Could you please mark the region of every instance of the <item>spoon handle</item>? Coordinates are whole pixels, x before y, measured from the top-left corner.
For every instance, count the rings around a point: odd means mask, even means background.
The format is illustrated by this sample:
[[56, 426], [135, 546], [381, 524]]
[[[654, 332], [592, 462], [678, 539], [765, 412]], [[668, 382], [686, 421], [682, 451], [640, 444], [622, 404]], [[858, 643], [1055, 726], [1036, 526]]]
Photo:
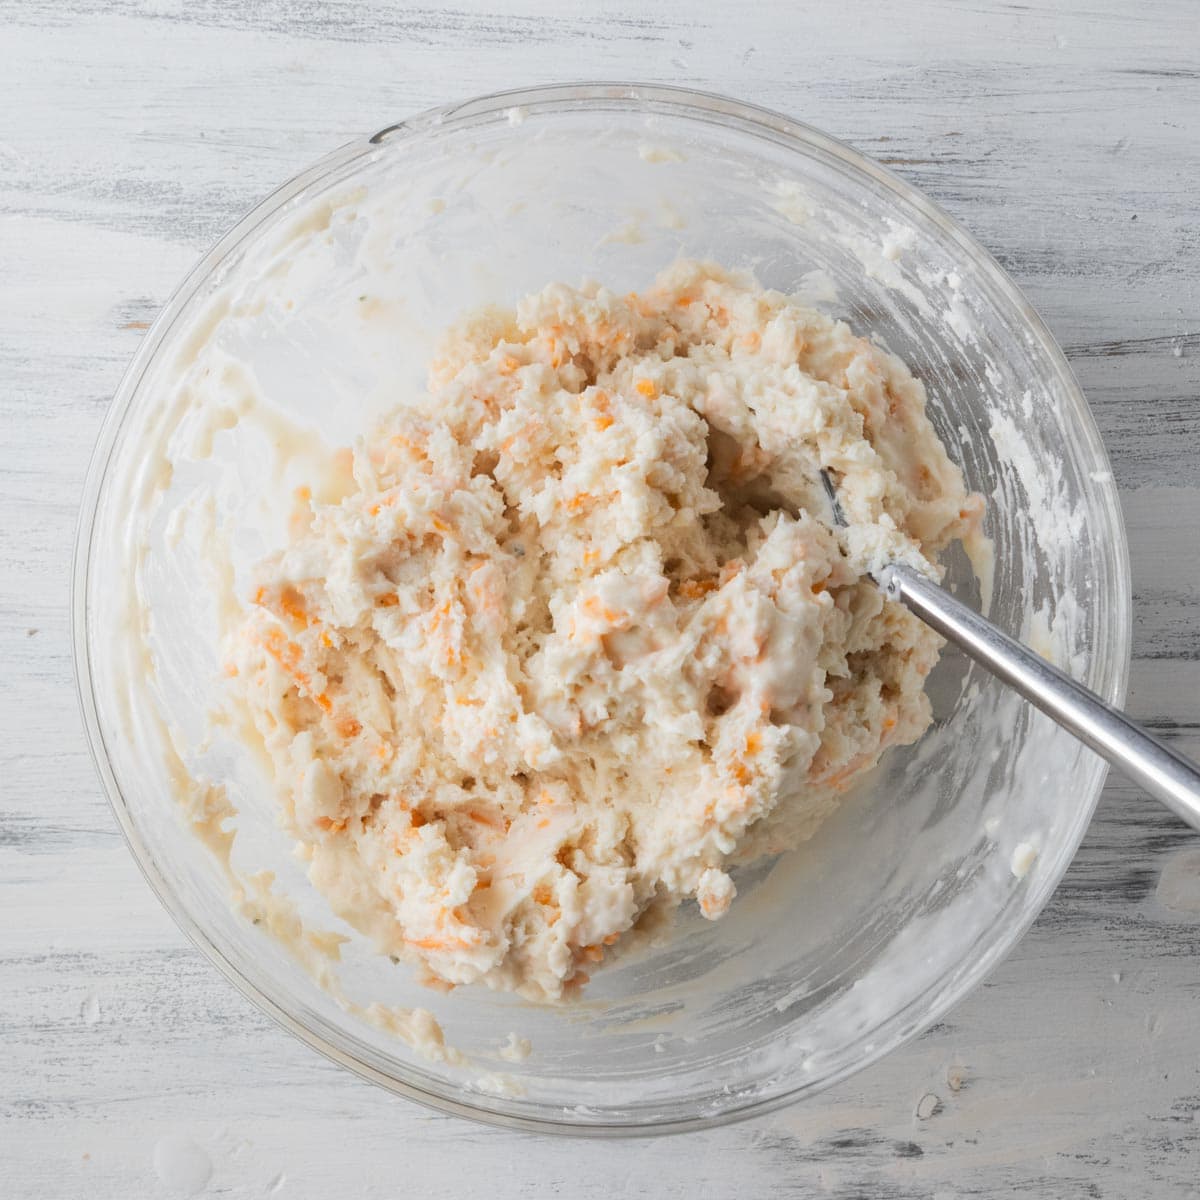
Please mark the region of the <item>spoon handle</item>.
[[900, 565], [888, 565], [878, 575], [878, 584], [890, 598], [900, 601], [919, 618], [1024, 697], [1191, 825], [1200, 831], [1200, 767], [1165, 745], [1109, 704], [915, 571]]

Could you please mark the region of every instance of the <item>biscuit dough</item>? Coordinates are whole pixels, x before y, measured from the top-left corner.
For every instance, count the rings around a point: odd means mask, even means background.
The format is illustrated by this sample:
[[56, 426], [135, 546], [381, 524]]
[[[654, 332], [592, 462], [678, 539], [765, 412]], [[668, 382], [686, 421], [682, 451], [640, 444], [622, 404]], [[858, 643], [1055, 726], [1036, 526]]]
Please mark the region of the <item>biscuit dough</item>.
[[[615, 942], [694, 897], [706, 918], [720, 918], [736, 895], [728, 866], [806, 840], [887, 747], [917, 740], [931, 719], [923, 685], [941, 640], [862, 576], [885, 559], [901, 559], [937, 576], [936, 556], [953, 540], [977, 535], [982, 511], [926, 418], [924, 389], [898, 360], [831, 319], [709, 264], [677, 263], [641, 295], [551, 285], [510, 312], [487, 311], [454, 329], [430, 369], [428, 395], [403, 402], [341, 464], [340, 500], [301, 495], [292, 544], [262, 565], [244, 620], [228, 648], [231, 685], [248, 707], [276, 774], [283, 819], [310, 860], [310, 877], [336, 911], [386, 953], [419, 965], [427, 982], [443, 986], [477, 982], [551, 1001], [577, 990]], [[819, 468], [835, 476], [848, 527], [833, 530]]]

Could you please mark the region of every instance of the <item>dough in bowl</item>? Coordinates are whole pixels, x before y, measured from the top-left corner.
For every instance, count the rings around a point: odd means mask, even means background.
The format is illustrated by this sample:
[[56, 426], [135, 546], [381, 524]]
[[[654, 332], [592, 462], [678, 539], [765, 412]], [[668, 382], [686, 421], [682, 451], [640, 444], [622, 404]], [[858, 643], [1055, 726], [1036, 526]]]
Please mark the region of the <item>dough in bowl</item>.
[[[338, 913], [388, 954], [417, 964], [433, 985], [479, 983], [550, 1001], [576, 991], [614, 943], [694, 897], [705, 917], [719, 919], [736, 895], [728, 867], [807, 839], [887, 747], [915, 741], [931, 721], [923, 684], [939, 653], [940, 639], [863, 577], [883, 560], [903, 560], [937, 577], [937, 555], [955, 539], [977, 537], [982, 511], [926, 418], [924, 390], [901, 362], [838, 322], [710, 264], [677, 263], [640, 295], [552, 285], [508, 311], [485, 311], [452, 330], [429, 372], [428, 394], [403, 400], [320, 488], [321, 503], [304, 493], [292, 544], [263, 564], [243, 621], [229, 647], [229, 674], [273, 763], [283, 818], [310, 860], [310, 878]], [[848, 526], [833, 528], [819, 469], [835, 477]]]

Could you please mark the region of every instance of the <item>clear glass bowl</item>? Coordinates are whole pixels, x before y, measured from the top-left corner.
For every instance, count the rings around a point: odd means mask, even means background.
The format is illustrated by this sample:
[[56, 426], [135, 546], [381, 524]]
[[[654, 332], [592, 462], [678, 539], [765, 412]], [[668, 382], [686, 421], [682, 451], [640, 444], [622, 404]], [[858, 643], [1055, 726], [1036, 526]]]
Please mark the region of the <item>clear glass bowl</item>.
[[[82, 703], [95, 759], [119, 821], [147, 878], [180, 925], [248, 997], [309, 1044], [368, 1079], [433, 1106], [495, 1123], [585, 1134], [650, 1133], [714, 1125], [813, 1094], [914, 1036], [974, 987], [1025, 931], [1060, 880], [1085, 830], [1104, 779], [1102, 763], [951, 651], [929, 681], [937, 720], [919, 745], [894, 752], [809, 845], [739, 873], [739, 897], [727, 919], [710, 924], [685, 908], [666, 942], [599, 970], [582, 1002], [544, 1009], [480, 989], [432, 994], [336, 920], [306, 880], [275, 820], [269, 777], [233, 732], [207, 722], [221, 685], [216, 597], [224, 583], [203, 552], [228, 528], [233, 588], [242, 587], [247, 564], [283, 539], [286, 499], [317, 442], [343, 446], [411, 386], [419, 387], [435, 333], [464, 310], [537, 290], [548, 281], [594, 278], [620, 290], [643, 285], [679, 254], [753, 269], [764, 284], [805, 295], [891, 347], [927, 382], [932, 417], [972, 487], [987, 495], [996, 571], [988, 611], [1003, 627], [1033, 639], [1111, 701], [1123, 699], [1130, 642], [1129, 568], [1117, 497], [1100, 439], [1075, 380], [1046, 328], [991, 257], [928, 200], [872, 162], [798, 122], [719, 97], [662, 87], [585, 85], [495, 95], [426, 113], [337, 151], [263, 201], [198, 264], [156, 321], [122, 383], [98, 443], [83, 506], [74, 577], [75, 652]], [[229, 881], [174, 799], [184, 769], [225, 783], [239, 811], [235, 867], [273, 871], [275, 894], [290, 897], [306, 923], [351, 935], [337, 970], [348, 998], [430, 1008], [467, 1064], [432, 1063], [342, 1005], [267, 930], [230, 902]], [[223, 354], [250, 363], [267, 408], [239, 408], [237, 371], [228, 376], [229, 410], [195, 402], [195, 371], [220, 369]], [[972, 572], [961, 554], [950, 560], [949, 585], [981, 602]], [[533, 1043], [523, 1063], [498, 1054], [510, 1030]]]

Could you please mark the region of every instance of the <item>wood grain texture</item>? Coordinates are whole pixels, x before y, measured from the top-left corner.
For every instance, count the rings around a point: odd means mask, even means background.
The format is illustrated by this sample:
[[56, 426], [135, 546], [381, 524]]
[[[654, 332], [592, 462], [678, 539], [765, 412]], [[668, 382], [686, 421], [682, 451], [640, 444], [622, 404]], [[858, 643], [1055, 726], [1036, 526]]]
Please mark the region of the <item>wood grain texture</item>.
[[585, 77], [677, 82], [743, 96], [811, 122], [887, 163], [965, 222], [1014, 275], [1070, 353], [1111, 451], [1130, 527], [1138, 618], [1130, 709], [1187, 751], [1200, 755], [1200, 226], [1195, 217], [1200, 154], [1200, 27], [1193, 2], [932, 3], [754, 4], [696, 0], [395, 5], [369, 2], [4, 0], [0, 5], [0, 473], [0, 971], [0, 1192], [6, 1197], [151, 1197], [177, 1195], [155, 1172], [154, 1151], [161, 1137], [189, 1138], [213, 1164], [203, 1194], [238, 1197], [496, 1197], [1005, 1196], [1015, 1187], [1064, 1198], [1195, 1195], [1200, 1159], [1200, 913], [1172, 898], [1162, 874], [1200, 890], [1194, 837], [1128, 786], [1113, 780], [1075, 865], [1037, 926], [984, 987], [921, 1040], [817, 1101], [726, 1130], [679, 1139], [603, 1145], [505, 1135], [425, 1112], [350, 1078], [277, 1030], [210, 969], [157, 906], [118, 836], [85, 751], [71, 676], [67, 603], [71, 542], [84, 469], [107, 402], [146, 324], [200, 250], [277, 182], [349, 138], [436, 103], [499, 87]]

